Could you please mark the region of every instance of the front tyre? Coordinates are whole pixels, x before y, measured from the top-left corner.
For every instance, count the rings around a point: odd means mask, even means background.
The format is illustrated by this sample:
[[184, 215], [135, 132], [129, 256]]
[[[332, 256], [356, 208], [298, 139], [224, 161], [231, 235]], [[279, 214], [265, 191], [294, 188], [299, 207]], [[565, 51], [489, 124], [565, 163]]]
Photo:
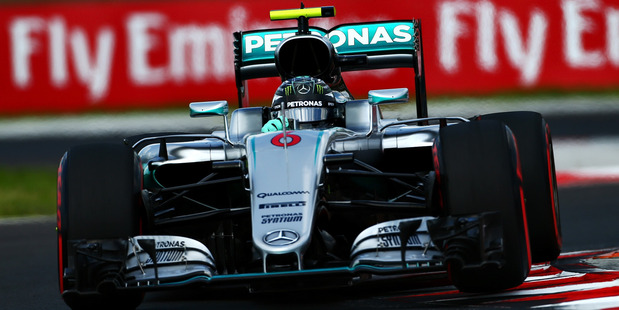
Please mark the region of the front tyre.
[[532, 259], [533, 263], [540, 263], [555, 260], [560, 254], [562, 243], [557, 185], [555, 172], [552, 142], [549, 126], [540, 114], [535, 112], [506, 112], [479, 116], [483, 120], [495, 120], [503, 122], [511, 129], [516, 139], [522, 167], [523, 188], [526, 201], [526, 209]]
[[[119, 144], [94, 144], [72, 147], [62, 158], [58, 172], [57, 222], [58, 238], [58, 266], [60, 291], [66, 303], [73, 309], [134, 309], [142, 302], [143, 293], [121, 293], [113, 291], [104, 295], [97, 290], [99, 279], [91, 266], [86, 267], [78, 266], [78, 260], [74, 245], [81, 240], [99, 240], [112, 239], [125, 240], [129, 237], [139, 234], [140, 227], [139, 202], [139, 193], [141, 185], [140, 163], [137, 156], [130, 147]], [[111, 267], [96, 267], [104, 270]], [[100, 266], [106, 262], [98, 262]]]
[[447, 261], [448, 272], [453, 284], [462, 292], [486, 292], [507, 289], [520, 285], [527, 276], [530, 269], [530, 260], [524, 203], [522, 194], [516, 145], [511, 131], [502, 123], [495, 121], [476, 121], [449, 126], [441, 128], [433, 148], [435, 168], [439, 189], [441, 215], [446, 216], [464, 216], [489, 212], [497, 212], [500, 216], [499, 224], [502, 230], [502, 266], [492, 264], [464, 266]]

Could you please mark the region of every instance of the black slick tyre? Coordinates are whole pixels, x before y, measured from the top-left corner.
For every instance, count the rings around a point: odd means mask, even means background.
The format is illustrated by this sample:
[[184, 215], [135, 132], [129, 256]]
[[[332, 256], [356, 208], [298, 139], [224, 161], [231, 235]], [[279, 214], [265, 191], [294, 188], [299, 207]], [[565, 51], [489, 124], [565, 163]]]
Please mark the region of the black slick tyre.
[[443, 215], [458, 216], [488, 212], [499, 212], [503, 241], [503, 264], [501, 268], [491, 264], [477, 267], [460, 268], [448, 262], [447, 267], [451, 281], [462, 292], [488, 292], [511, 288], [520, 285], [528, 275], [530, 268], [530, 256], [526, 226], [526, 217], [523, 203], [516, 145], [511, 132], [505, 125], [497, 121], [475, 121], [441, 128], [433, 148], [435, 168], [440, 194], [440, 208]]
[[483, 120], [495, 120], [503, 122], [511, 129], [516, 139], [522, 168], [522, 175], [528, 226], [532, 259], [535, 264], [554, 260], [559, 256], [562, 245], [558, 195], [551, 135], [549, 127], [540, 113], [532, 112], [506, 112], [479, 116]]
[[137, 308], [143, 297], [143, 293], [119, 293], [101, 294], [96, 291], [83, 292], [77, 291], [75, 280], [65, 276], [66, 271], [72, 268], [73, 257], [69, 257], [71, 240], [90, 240], [124, 238], [139, 234], [140, 225], [139, 204], [139, 194], [141, 183], [140, 166], [136, 155], [130, 147], [119, 144], [94, 144], [72, 147], [62, 158], [58, 172], [57, 220], [58, 240], [58, 266], [60, 291], [66, 303], [73, 309], [91, 309], [98, 308], [118, 309]]

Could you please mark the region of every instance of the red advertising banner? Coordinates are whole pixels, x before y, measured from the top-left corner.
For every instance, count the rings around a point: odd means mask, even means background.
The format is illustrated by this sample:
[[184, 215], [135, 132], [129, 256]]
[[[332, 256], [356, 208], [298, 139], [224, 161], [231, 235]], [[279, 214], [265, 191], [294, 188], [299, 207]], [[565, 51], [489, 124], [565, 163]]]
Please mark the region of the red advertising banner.
[[[256, 1], [195, 0], [169, 1], [96, 2], [2, 6], [0, 13], [0, 114], [72, 112], [95, 110], [113, 110], [184, 105], [192, 101], [225, 99], [236, 104], [233, 44], [233, 31], [295, 26], [295, 21], [269, 21], [269, 10], [296, 8], [300, 2], [282, 0]], [[451, 0], [419, 1], [305, 0], [305, 7], [332, 5], [336, 7], [336, 18], [311, 19], [310, 24], [328, 29], [338, 24], [366, 21], [420, 18], [422, 22], [428, 95], [488, 94], [493, 92], [550, 89], [607, 89], [619, 86], [619, 0], [551, 0], [547, 1]], [[412, 72], [400, 68], [368, 72], [344, 73], [347, 84], [354, 95], [362, 97], [371, 89], [402, 87], [413, 87]], [[278, 84], [277, 78], [266, 81], [251, 81], [249, 89], [250, 98], [257, 104], [269, 101]]]

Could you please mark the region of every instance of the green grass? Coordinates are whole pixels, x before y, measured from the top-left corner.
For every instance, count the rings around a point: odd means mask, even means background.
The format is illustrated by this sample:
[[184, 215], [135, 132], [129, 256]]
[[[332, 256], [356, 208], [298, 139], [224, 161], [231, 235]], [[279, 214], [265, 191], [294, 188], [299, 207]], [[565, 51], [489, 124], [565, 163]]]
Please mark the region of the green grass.
[[0, 167], [0, 217], [28, 216], [29, 215], [51, 215], [55, 214], [56, 206], [56, 190], [57, 172], [55, 168], [48, 167], [44, 168], [38, 167]]

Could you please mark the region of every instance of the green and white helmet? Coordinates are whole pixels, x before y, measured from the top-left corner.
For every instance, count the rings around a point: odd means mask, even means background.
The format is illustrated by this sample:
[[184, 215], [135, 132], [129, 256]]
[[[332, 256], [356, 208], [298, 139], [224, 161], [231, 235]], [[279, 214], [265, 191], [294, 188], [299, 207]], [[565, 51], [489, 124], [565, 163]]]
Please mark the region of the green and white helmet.
[[300, 76], [284, 81], [277, 90], [274, 96], [272, 103], [273, 119], [282, 115], [282, 104], [285, 104], [284, 108], [285, 118], [296, 120], [302, 126], [308, 124], [312, 126], [319, 126], [331, 124], [337, 119], [341, 117], [341, 112], [339, 111], [336, 99], [331, 89], [323, 80], [307, 76]]

